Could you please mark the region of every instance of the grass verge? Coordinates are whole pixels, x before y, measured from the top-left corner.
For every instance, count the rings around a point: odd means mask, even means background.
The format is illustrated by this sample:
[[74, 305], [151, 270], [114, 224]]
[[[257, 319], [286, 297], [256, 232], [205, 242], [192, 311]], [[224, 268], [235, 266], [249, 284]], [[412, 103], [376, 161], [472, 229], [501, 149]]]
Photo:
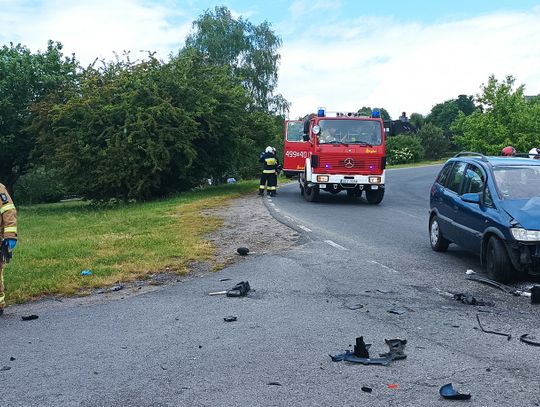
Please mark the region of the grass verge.
[[[97, 208], [82, 202], [71, 202], [18, 207], [19, 241], [12, 260], [5, 269], [6, 298], [8, 303], [19, 303], [48, 294], [72, 295], [84, 289], [94, 288], [143, 277], [147, 274], [168, 269], [179, 274], [187, 273], [191, 261], [200, 260], [211, 260], [216, 249], [204, 237], [222, 225], [222, 218], [203, 214], [205, 210], [226, 205], [229, 200], [257, 190], [257, 181], [246, 181], [235, 184], [219, 186], [182, 194], [163, 200], [119, 206], [112, 208]], [[83, 276], [79, 273], [86, 268], [92, 271], [92, 276]]]
[[424, 166], [429, 165], [442, 164], [446, 162], [449, 158], [443, 158], [445, 159], [436, 160], [420, 161], [420, 162], [404, 164], [392, 165], [388, 165], [387, 167], [388, 169], [405, 168]]

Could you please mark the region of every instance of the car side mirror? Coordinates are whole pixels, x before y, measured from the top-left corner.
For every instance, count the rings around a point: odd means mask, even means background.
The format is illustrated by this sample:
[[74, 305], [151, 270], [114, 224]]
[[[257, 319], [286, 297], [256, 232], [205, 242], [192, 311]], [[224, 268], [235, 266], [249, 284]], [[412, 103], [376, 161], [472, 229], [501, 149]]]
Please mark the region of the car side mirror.
[[303, 137], [303, 141], [307, 141], [305, 142], [309, 141], [309, 136], [308, 134], [304, 134]]
[[466, 193], [461, 196], [462, 201], [469, 203], [478, 204], [480, 204], [481, 201], [479, 193]]

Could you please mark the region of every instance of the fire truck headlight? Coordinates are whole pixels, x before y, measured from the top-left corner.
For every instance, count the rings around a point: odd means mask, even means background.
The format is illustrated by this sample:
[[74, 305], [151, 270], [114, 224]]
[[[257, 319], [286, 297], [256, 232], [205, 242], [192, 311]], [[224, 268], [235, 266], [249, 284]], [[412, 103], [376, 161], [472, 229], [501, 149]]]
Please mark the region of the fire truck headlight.
[[381, 177], [376, 176], [374, 177], [369, 177], [369, 183], [372, 183], [377, 184], [381, 183]]
[[328, 182], [329, 180], [329, 176], [327, 175], [318, 175], [317, 178], [317, 182]]

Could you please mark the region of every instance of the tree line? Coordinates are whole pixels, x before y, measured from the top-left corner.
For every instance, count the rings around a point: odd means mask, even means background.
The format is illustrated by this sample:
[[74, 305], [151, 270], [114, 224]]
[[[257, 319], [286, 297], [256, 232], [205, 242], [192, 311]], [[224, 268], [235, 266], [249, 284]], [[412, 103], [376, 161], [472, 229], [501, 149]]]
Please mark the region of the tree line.
[[[132, 61], [128, 52], [111, 61], [95, 61], [87, 67], [82, 67], [74, 55], [64, 55], [61, 43], [50, 41], [44, 51], [31, 52], [25, 45], [11, 43], [0, 48], [0, 181], [13, 191], [19, 202], [46, 202], [73, 195], [97, 201], [120, 200], [143, 200], [191, 189], [210, 179], [222, 181], [229, 177], [246, 178], [255, 176], [259, 171], [257, 157], [266, 145], [282, 146], [283, 123], [289, 104], [283, 96], [275, 93], [282, 41], [267, 22], [255, 25], [243, 18], [234, 18], [225, 6], [206, 11], [195, 21], [183, 48], [164, 62], [151, 53], [142, 60]], [[504, 146], [511, 145], [524, 152], [540, 144], [540, 98], [524, 98], [524, 85], [515, 87], [515, 78], [509, 76], [500, 81], [491, 76], [476, 97], [465, 95], [435, 105], [426, 117], [416, 112], [409, 116], [414, 132], [388, 138], [388, 162], [396, 164], [443, 157], [460, 149], [498, 155]], [[383, 120], [392, 120], [385, 108], [379, 108]], [[373, 109], [363, 106], [358, 113], [369, 115]]]
[[[406, 134], [401, 134], [387, 139], [387, 154], [389, 163], [398, 164], [415, 162], [425, 159], [439, 159], [461, 150], [479, 152], [488, 155], [500, 155], [503, 148], [511, 144], [519, 152], [525, 153], [534, 147], [540, 147], [540, 96], [529, 97], [524, 95], [524, 85], [516, 86], [516, 79], [510, 75], [501, 80], [492, 75], [485, 84], [480, 85], [480, 93], [475, 96], [461, 94], [456, 98], [434, 105], [429, 114], [425, 116], [419, 113], [412, 113], [409, 120], [412, 131]], [[385, 109], [380, 109], [382, 119], [391, 120], [390, 116]], [[371, 114], [372, 108], [364, 107], [358, 111]]]
[[229, 177], [250, 177], [258, 173], [257, 158], [263, 147], [281, 138], [284, 114], [288, 107], [287, 101], [275, 92], [281, 40], [266, 22], [256, 26], [242, 18], [234, 19], [226, 7], [206, 11], [196, 20], [183, 48], [166, 62], [151, 53], [141, 61], [132, 61], [128, 52], [112, 61], [97, 61], [83, 68], [73, 55], [64, 56], [61, 43], [49, 41], [46, 50], [33, 53], [24, 45], [4, 45], [0, 50], [0, 180], [14, 191], [21, 202], [52, 201], [67, 195], [75, 195], [96, 201], [119, 200], [142, 200], [190, 189], [209, 179], [220, 181]]

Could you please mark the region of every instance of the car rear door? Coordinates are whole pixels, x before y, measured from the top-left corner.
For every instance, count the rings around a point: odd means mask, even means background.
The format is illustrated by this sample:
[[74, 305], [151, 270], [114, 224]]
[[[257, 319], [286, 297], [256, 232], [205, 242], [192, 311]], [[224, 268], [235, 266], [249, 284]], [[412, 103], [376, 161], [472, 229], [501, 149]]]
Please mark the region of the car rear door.
[[457, 244], [460, 244], [460, 237], [459, 232], [456, 226], [456, 219], [458, 218], [461, 205], [461, 200], [459, 194], [467, 165], [467, 162], [456, 161], [453, 166], [447, 177], [444, 187], [441, 191], [439, 210], [439, 218], [443, 226], [442, 231], [443, 235], [448, 239]]

